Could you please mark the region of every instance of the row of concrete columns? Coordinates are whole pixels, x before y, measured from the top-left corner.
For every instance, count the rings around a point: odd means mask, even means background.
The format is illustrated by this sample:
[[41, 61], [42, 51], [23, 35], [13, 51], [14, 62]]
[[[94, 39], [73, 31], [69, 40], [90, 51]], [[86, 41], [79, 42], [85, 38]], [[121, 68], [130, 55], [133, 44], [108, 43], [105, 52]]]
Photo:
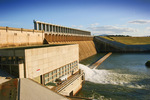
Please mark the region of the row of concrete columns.
[[88, 41], [93, 40], [93, 37], [79, 36], [75, 36], [63, 35], [59, 35], [55, 34], [57, 35], [53, 34], [45, 34], [45, 39], [49, 42], [63, 42], [76, 41]]
[[44, 30], [46, 32], [53, 32], [51, 33], [55, 32], [53, 33], [58, 33], [73, 34], [88, 35], [91, 35], [91, 32], [87, 31], [85, 31], [77, 29], [70, 28], [56, 25], [45, 23], [37, 21], [34, 21], [34, 29], [37, 30]]

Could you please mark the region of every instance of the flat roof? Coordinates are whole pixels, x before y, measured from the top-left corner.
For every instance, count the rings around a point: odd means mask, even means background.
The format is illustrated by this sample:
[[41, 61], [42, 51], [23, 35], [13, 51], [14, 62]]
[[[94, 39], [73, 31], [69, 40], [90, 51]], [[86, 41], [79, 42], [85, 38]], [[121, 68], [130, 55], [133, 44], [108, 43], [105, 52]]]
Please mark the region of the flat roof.
[[68, 98], [61, 95], [40, 84], [32, 80], [33, 79], [23, 78], [19, 79], [15, 78], [16, 79], [11, 79], [8, 81], [1, 84], [0, 85], [1, 88], [0, 95], [1, 100], [9, 100], [10, 98], [10, 96], [12, 100], [69, 100]]
[[34, 45], [30, 46], [22, 46], [14, 47], [10, 47], [0, 48], [0, 50], [13, 50], [11, 49], [16, 50], [22, 50], [27, 49], [38, 48], [51, 47], [58, 46], [71, 45], [76, 45], [74, 44], [44, 44], [42, 45], [36, 45], [32, 46]]

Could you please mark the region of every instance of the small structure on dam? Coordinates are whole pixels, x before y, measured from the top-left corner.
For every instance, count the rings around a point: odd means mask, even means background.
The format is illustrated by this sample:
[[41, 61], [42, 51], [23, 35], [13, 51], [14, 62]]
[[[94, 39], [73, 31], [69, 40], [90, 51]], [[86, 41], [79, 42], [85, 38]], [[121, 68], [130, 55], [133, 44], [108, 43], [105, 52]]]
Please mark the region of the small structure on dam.
[[87, 35], [85, 36], [91, 35], [91, 32], [77, 29], [67, 27], [58, 25], [56, 25], [48, 23], [37, 21], [34, 20], [33, 23], [34, 21], [34, 29], [37, 30], [44, 30], [44, 31], [49, 33], [52, 34], [58, 34], [73, 35], [82, 35], [80, 36]]

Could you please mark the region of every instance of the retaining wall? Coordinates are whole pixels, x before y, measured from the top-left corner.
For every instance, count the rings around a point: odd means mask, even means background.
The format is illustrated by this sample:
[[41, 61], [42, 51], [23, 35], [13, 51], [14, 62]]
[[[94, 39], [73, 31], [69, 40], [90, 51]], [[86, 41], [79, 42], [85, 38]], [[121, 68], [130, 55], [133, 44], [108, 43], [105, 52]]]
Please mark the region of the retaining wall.
[[45, 34], [41, 31], [27, 29], [19, 28], [4, 27], [0, 27], [0, 47], [14, 46], [29, 45], [39, 44], [43, 44], [44, 35], [42, 34]]

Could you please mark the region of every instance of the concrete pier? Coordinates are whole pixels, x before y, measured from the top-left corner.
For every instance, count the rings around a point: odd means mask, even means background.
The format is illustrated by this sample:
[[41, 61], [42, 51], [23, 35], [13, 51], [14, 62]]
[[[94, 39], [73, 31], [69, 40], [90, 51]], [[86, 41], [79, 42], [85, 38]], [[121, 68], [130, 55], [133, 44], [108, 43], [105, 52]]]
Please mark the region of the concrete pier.
[[93, 69], [95, 69], [103, 62], [113, 53], [111, 52], [110, 52], [103, 57], [93, 64], [92, 64], [90, 68]]

